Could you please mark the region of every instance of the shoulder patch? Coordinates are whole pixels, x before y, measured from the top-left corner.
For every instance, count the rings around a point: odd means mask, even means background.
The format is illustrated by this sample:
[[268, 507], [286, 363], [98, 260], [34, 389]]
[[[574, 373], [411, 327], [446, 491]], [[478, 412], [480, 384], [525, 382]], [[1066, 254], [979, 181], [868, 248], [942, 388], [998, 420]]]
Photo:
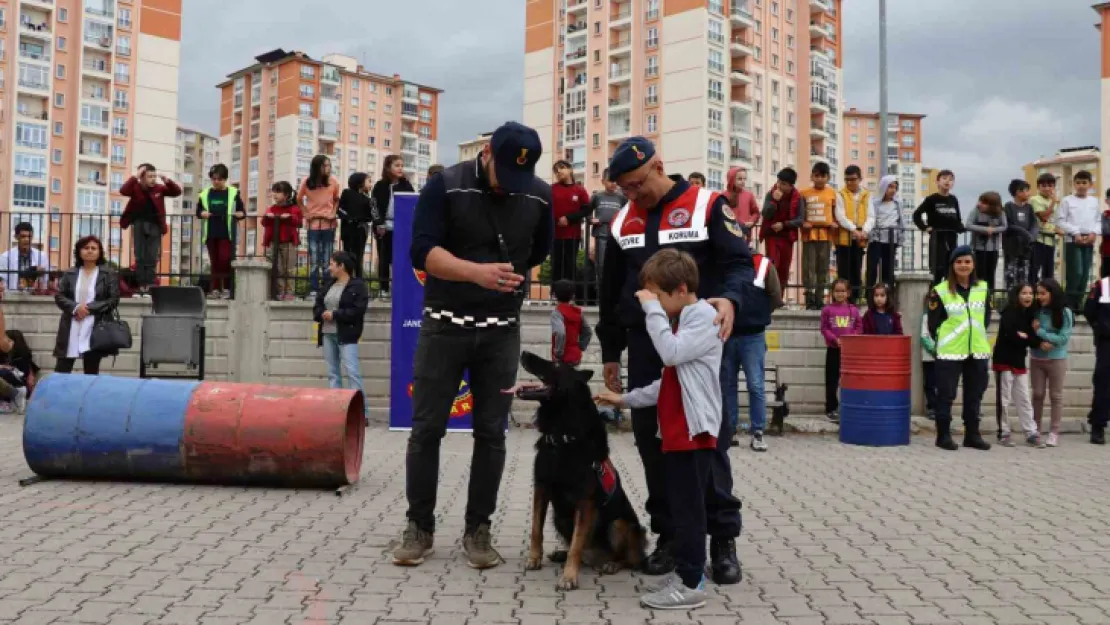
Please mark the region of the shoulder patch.
[[939, 303], [935, 297], [929, 299], [928, 305], [929, 311], [933, 311], [937, 309], [939, 305]]
[[734, 222], [737, 221], [736, 215], [731, 207], [727, 203], [722, 206], [722, 213], [726, 219]]

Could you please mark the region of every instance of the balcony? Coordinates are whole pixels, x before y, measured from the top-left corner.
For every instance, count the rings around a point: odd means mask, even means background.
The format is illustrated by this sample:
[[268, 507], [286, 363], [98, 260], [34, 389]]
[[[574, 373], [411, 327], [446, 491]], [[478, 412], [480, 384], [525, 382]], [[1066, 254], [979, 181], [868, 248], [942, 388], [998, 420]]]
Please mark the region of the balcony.
[[566, 13], [568, 18], [579, 13], [585, 13], [588, 7], [588, 0], [567, 0]]
[[829, 100], [825, 98], [811, 95], [810, 106], [811, 113], [831, 113], [832, 111]]
[[730, 164], [733, 166], [740, 166], [751, 167], [752, 163], [752, 155], [750, 151], [739, 147], [733, 146], [730, 150]]
[[585, 46], [569, 51], [567, 51], [565, 59], [565, 66], [569, 68], [581, 65], [585, 66], [587, 55], [587, 51]]
[[45, 15], [42, 20], [25, 17], [21, 20], [20, 27], [20, 31], [22, 35], [43, 39], [48, 41], [52, 40], [52, 33], [50, 29], [50, 24]]
[[615, 120], [610, 117], [608, 129], [608, 140], [611, 142], [619, 141], [629, 137], [631, 134], [631, 122], [627, 119]]
[[23, 108], [17, 110], [18, 116], [25, 119], [40, 121], [47, 121], [49, 118], [48, 112], [44, 110], [33, 111], [29, 109], [21, 109]]
[[734, 28], [743, 28], [752, 29], [755, 25], [754, 17], [749, 8], [748, 2], [734, 2], [730, 11], [730, 19]]
[[335, 141], [338, 137], [338, 124], [332, 121], [320, 120], [318, 133], [321, 140], [328, 141]]
[[631, 54], [632, 36], [622, 36], [614, 39], [610, 41], [609, 54], [612, 57], [621, 57], [630, 56]]
[[816, 13], [820, 13], [833, 14], [833, 9], [831, 0], [809, 0], [809, 4], [811, 12]]
[[47, 63], [51, 63], [51, 54], [49, 49], [39, 45], [33, 45], [29, 46], [24, 44], [20, 44], [19, 49], [19, 58], [22, 60], [27, 60]]
[[45, 11], [52, 11], [54, 8], [54, 0], [22, 0], [22, 4], [33, 7], [37, 7]]
[[829, 52], [823, 48], [819, 46], [811, 46], [810, 50], [812, 55], [821, 59], [828, 65], [833, 65], [833, 59]]
[[109, 35], [102, 35], [94, 33], [86, 33], [83, 39], [85, 46], [93, 49], [106, 50], [112, 50], [112, 37]]
[[823, 139], [828, 137], [829, 133], [821, 123], [817, 122], [810, 123], [810, 137], [816, 139]]
[[631, 78], [631, 66], [627, 65], [615, 66], [610, 67], [609, 76], [609, 80], [610, 84], [621, 84], [630, 82]]
[[129, 74], [123, 73], [117, 73], [113, 75], [113, 80], [119, 85], [126, 85], [130, 83], [130, 78]]
[[339, 84], [341, 80], [340, 76], [339, 69], [334, 67], [325, 67], [321, 73], [321, 81], [326, 83]]
[[733, 96], [729, 103], [732, 108], [750, 113], [754, 112], [754, 106], [752, 98], [749, 96], [743, 96], [741, 97]]
[[82, 92], [81, 97], [82, 100], [91, 101], [101, 103], [108, 102], [108, 98], [104, 90], [87, 89]]
[[90, 145], [82, 144], [79, 149], [79, 160], [83, 160], [100, 163], [106, 163], [109, 159], [108, 155], [102, 148], [98, 149]]
[[35, 93], [38, 95], [49, 97], [49, 90], [50, 88], [48, 79], [42, 77], [20, 76], [18, 80], [18, 85], [21, 91], [26, 91]]
[[812, 163], [822, 162], [828, 164], [830, 161], [828, 157], [815, 151], [811, 151], [810, 155], [810, 159]]
[[815, 20], [809, 22], [809, 30], [811, 39], [818, 39], [825, 38], [827, 34], [825, 27]]
[[15, 177], [34, 180], [45, 180], [46, 176], [45, 170], [17, 168], [13, 170]]
[[730, 46], [731, 53], [733, 57], [745, 57], [754, 55], [754, 41], [750, 36], [736, 35], [731, 39]]
[[617, 31], [630, 30], [632, 25], [631, 14], [632, 16], [631, 3], [626, 3], [619, 6], [618, 10], [610, 15], [609, 28]]
[[[631, 97], [626, 94], [624, 96], [615, 98], [609, 98], [609, 111], [627, 110], [631, 103]], [[647, 97], [644, 102], [648, 102]]]
[[586, 34], [588, 27], [587, 21], [580, 21], [582, 22], [570, 23], [568, 24], [566, 30], [566, 37], [567, 39], [580, 37]]
[[733, 67], [730, 75], [730, 79], [733, 85], [751, 85], [754, 81], [751, 75], [747, 73], [743, 68]]

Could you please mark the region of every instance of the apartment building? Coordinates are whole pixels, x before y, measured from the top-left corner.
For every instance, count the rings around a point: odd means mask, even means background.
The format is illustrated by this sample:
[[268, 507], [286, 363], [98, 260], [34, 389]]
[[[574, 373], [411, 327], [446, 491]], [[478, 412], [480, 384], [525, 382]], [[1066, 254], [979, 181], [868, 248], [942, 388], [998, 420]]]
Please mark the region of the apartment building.
[[170, 233], [171, 270], [175, 274], [201, 274], [205, 257], [202, 252], [203, 243], [200, 239], [200, 225], [195, 219], [197, 197], [208, 183], [207, 173], [219, 158], [219, 141], [216, 136], [190, 128], [178, 127], [177, 132], [175, 167], [174, 179], [182, 186], [183, 192], [181, 198], [167, 202], [167, 211], [173, 226]]
[[458, 144], [458, 162], [462, 162], [475, 159], [479, 154], [487, 143], [489, 143], [492, 132], [483, 133], [478, 137]]
[[841, 128], [841, 0], [527, 0], [523, 121], [538, 130], [546, 148], [537, 170], [544, 176], [559, 157], [572, 162], [578, 178], [592, 190], [601, 187], [601, 174], [618, 142], [632, 135], [643, 135], [656, 142], [669, 173], [704, 172], [711, 188], [722, 189], [730, 166], [748, 167], [753, 191], [763, 194], [783, 167], [794, 166], [805, 185], [813, 162], [824, 160], [835, 170], [842, 169]]
[[1102, 179], [1102, 152], [1096, 146], [1083, 146], [1060, 149], [1054, 156], [1037, 159], [1023, 166], [1023, 177], [1036, 191], [1036, 181], [1039, 176], [1046, 173], [1051, 174], [1056, 180], [1056, 189], [1058, 196], [1062, 198], [1073, 193], [1073, 179], [1075, 174], [1084, 170], [1090, 172], [1094, 179], [1095, 196], [1103, 197], [1107, 182]]
[[[1094, 5], [1093, 9], [1099, 14], [1099, 22], [1095, 25], [1100, 34], [1101, 86], [1101, 105], [1100, 109], [1101, 131], [1101, 145], [1108, 148], [1106, 153], [1110, 153], [1110, 2], [1101, 2]], [[1101, 159], [1100, 170], [1107, 171], [1110, 166], [1104, 153]]]
[[[427, 169], [437, 159], [439, 89], [403, 80], [397, 73], [390, 76], [368, 72], [354, 58], [333, 53], [317, 60], [302, 52], [277, 49], [256, 57], [253, 64], [230, 74], [218, 87], [221, 94], [220, 123], [220, 160], [230, 167], [230, 181], [242, 190], [249, 215], [256, 215], [267, 207], [270, 184], [284, 179], [295, 186], [309, 174], [310, 162], [318, 154], [330, 155], [333, 173], [345, 187], [348, 175], [359, 170], [379, 178], [386, 155], [403, 155], [411, 181], [419, 187], [424, 185]], [[245, 239], [239, 246], [257, 251], [261, 238], [255, 226], [258, 220], [248, 219]]]
[[139, 163], [150, 162], [170, 171], [174, 157], [177, 110], [182, 0], [21, 0], [0, 3], [0, 135], [7, 140], [0, 140], [0, 204], [12, 213], [0, 226], [5, 242], [11, 241], [11, 227], [22, 220], [32, 223], [54, 267], [72, 263], [72, 242], [78, 237], [93, 233], [102, 238], [112, 261], [125, 266], [130, 263], [130, 245], [117, 224], [126, 200], [117, 192]]
[[[924, 197], [924, 188], [920, 182], [922, 173], [921, 156], [922, 124], [925, 114], [889, 113], [887, 120], [888, 145], [880, 146], [881, 130], [880, 113], [860, 111], [850, 107], [843, 115], [847, 133], [845, 145], [846, 150], [844, 166], [855, 164], [862, 169], [864, 185], [873, 192], [877, 190], [880, 179], [886, 173], [898, 175], [902, 202], [915, 208]], [[886, 151], [889, 173], [881, 170], [882, 150]]]

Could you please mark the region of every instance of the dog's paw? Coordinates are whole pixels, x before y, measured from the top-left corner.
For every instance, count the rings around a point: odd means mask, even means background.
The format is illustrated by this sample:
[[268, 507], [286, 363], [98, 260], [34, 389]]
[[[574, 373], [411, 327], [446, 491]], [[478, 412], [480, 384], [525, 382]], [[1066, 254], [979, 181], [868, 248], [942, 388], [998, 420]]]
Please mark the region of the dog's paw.
[[610, 575], [615, 574], [621, 571], [622, 567], [621, 563], [616, 561], [609, 561], [601, 564], [597, 569], [600, 574], [605, 575]]
[[549, 560], [554, 563], [564, 563], [567, 561], [568, 553], [566, 550], [556, 550], [549, 554]]
[[578, 587], [578, 579], [576, 575], [572, 577], [564, 575], [557, 584], [556, 589], [562, 591], [567, 591], [576, 590]]
[[525, 565], [525, 571], [534, 571], [543, 569], [542, 555], [534, 556], [530, 555], [527, 559]]

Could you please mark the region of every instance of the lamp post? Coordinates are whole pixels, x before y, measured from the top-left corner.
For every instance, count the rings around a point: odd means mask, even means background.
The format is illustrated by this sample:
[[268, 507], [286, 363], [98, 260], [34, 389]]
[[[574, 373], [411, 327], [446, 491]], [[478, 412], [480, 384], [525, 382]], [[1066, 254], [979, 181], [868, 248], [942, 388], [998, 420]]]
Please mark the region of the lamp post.
[[879, 35], [880, 113], [880, 168], [881, 176], [889, 175], [888, 160], [888, 128], [887, 124], [888, 106], [887, 79], [887, 63], [886, 0], [879, 0]]

